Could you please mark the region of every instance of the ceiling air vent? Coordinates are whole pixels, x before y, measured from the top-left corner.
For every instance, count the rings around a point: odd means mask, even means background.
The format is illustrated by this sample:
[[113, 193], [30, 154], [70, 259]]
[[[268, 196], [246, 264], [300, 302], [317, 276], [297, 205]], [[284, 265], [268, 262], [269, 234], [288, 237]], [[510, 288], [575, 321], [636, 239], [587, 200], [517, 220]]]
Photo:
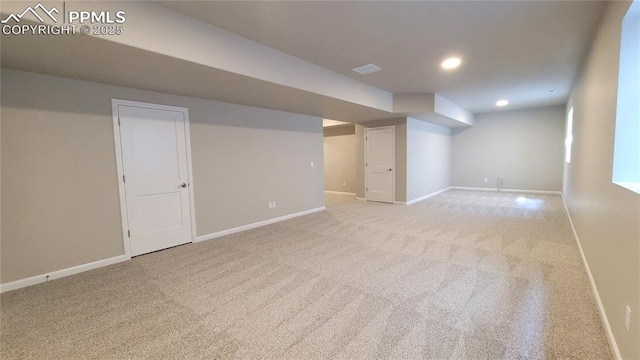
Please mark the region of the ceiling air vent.
[[370, 74], [382, 70], [381, 68], [373, 64], [368, 64], [366, 65], [360, 66], [353, 69], [354, 71], [364, 75]]

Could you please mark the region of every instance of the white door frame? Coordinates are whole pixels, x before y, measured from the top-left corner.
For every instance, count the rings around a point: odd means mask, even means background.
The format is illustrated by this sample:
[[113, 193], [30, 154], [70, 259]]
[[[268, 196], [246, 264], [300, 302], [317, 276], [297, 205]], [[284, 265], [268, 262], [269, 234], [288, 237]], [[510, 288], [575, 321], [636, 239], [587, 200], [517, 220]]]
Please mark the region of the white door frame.
[[395, 160], [395, 124], [390, 126], [386, 126], [366, 128], [364, 130], [365, 141], [364, 142], [365, 148], [365, 200], [369, 201], [368, 200], [368, 191], [366, 191], [368, 187], [369, 178], [367, 166], [368, 162], [369, 154], [369, 149], [367, 145], [368, 132], [373, 130], [390, 129], [392, 130], [392, 173], [392, 203], [395, 203], [396, 199], [395, 184], [396, 171]]
[[185, 134], [187, 163], [188, 189], [190, 206], [191, 230], [191, 242], [195, 242], [196, 234], [195, 209], [191, 151], [189, 119], [188, 108], [148, 103], [134, 101], [115, 99], [112, 98], [112, 111], [115, 147], [116, 162], [117, 166], [118, 184], [122, 225], [123, 244], [126, 258], [131, 258], [128, 215], [127, 212], [126, 193], [123, 179], [124, 173], [119, 121], [119, 113], [118, 106], [120, 105], [143, 108], [179, 112], [183, 113], [185, 122]]

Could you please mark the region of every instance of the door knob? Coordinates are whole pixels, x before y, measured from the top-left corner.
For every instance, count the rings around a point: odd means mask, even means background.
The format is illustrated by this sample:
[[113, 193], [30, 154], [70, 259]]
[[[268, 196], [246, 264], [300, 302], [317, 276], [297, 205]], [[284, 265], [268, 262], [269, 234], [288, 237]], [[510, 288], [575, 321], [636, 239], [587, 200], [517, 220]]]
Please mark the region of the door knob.
[[179, 187], [186, 188], [187, 186], [187, 184], [185, 183], [183, 183], [179, 185]]
[[388, 171], [392, 171], [392, 168], [389, 168]]

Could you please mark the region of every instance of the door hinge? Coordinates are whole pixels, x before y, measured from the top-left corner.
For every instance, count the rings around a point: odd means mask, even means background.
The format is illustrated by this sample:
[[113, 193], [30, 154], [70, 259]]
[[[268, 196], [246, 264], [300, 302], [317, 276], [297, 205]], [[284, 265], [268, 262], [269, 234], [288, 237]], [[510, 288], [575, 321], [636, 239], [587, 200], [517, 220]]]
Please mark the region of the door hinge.
[[128, 230], [128, 236], [130, 239], [130, 230]]
[[365, 140], [368, 140], [368, 137], [365, 137]]
[[368, 166], [368, 164], [369, 163], [365, 162], [365, 166]]
[[126, 179], [124, 173], [123, 176], [123, 182], [126, 182]]
[[119, 116], [118, 119], [118, 126], [122, 125], [121, 124]]
[[366, 188], [366, 191], [368, 191], [368, 188]]

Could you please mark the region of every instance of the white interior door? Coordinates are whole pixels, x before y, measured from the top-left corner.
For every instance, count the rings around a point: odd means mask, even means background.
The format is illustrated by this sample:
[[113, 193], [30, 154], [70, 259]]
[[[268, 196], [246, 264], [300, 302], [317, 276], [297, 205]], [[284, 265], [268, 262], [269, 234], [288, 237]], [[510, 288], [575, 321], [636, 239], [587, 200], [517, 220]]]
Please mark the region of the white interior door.
[[130, 254], [134, 256], [190, 242], [192, 238], [189, 187], [187, 140], [184, 112], [156, 108], [133, 106], [118, 104], [117, 108], [119, 125], [123, 178], [129, 234]]
[[394, 201], [394, 174], [395, 156], [394, 133], [394, 127], [385, 127], [383, 128], [375, 128], [365, 129], [365, 194], [366, 200], [393, 203]]

